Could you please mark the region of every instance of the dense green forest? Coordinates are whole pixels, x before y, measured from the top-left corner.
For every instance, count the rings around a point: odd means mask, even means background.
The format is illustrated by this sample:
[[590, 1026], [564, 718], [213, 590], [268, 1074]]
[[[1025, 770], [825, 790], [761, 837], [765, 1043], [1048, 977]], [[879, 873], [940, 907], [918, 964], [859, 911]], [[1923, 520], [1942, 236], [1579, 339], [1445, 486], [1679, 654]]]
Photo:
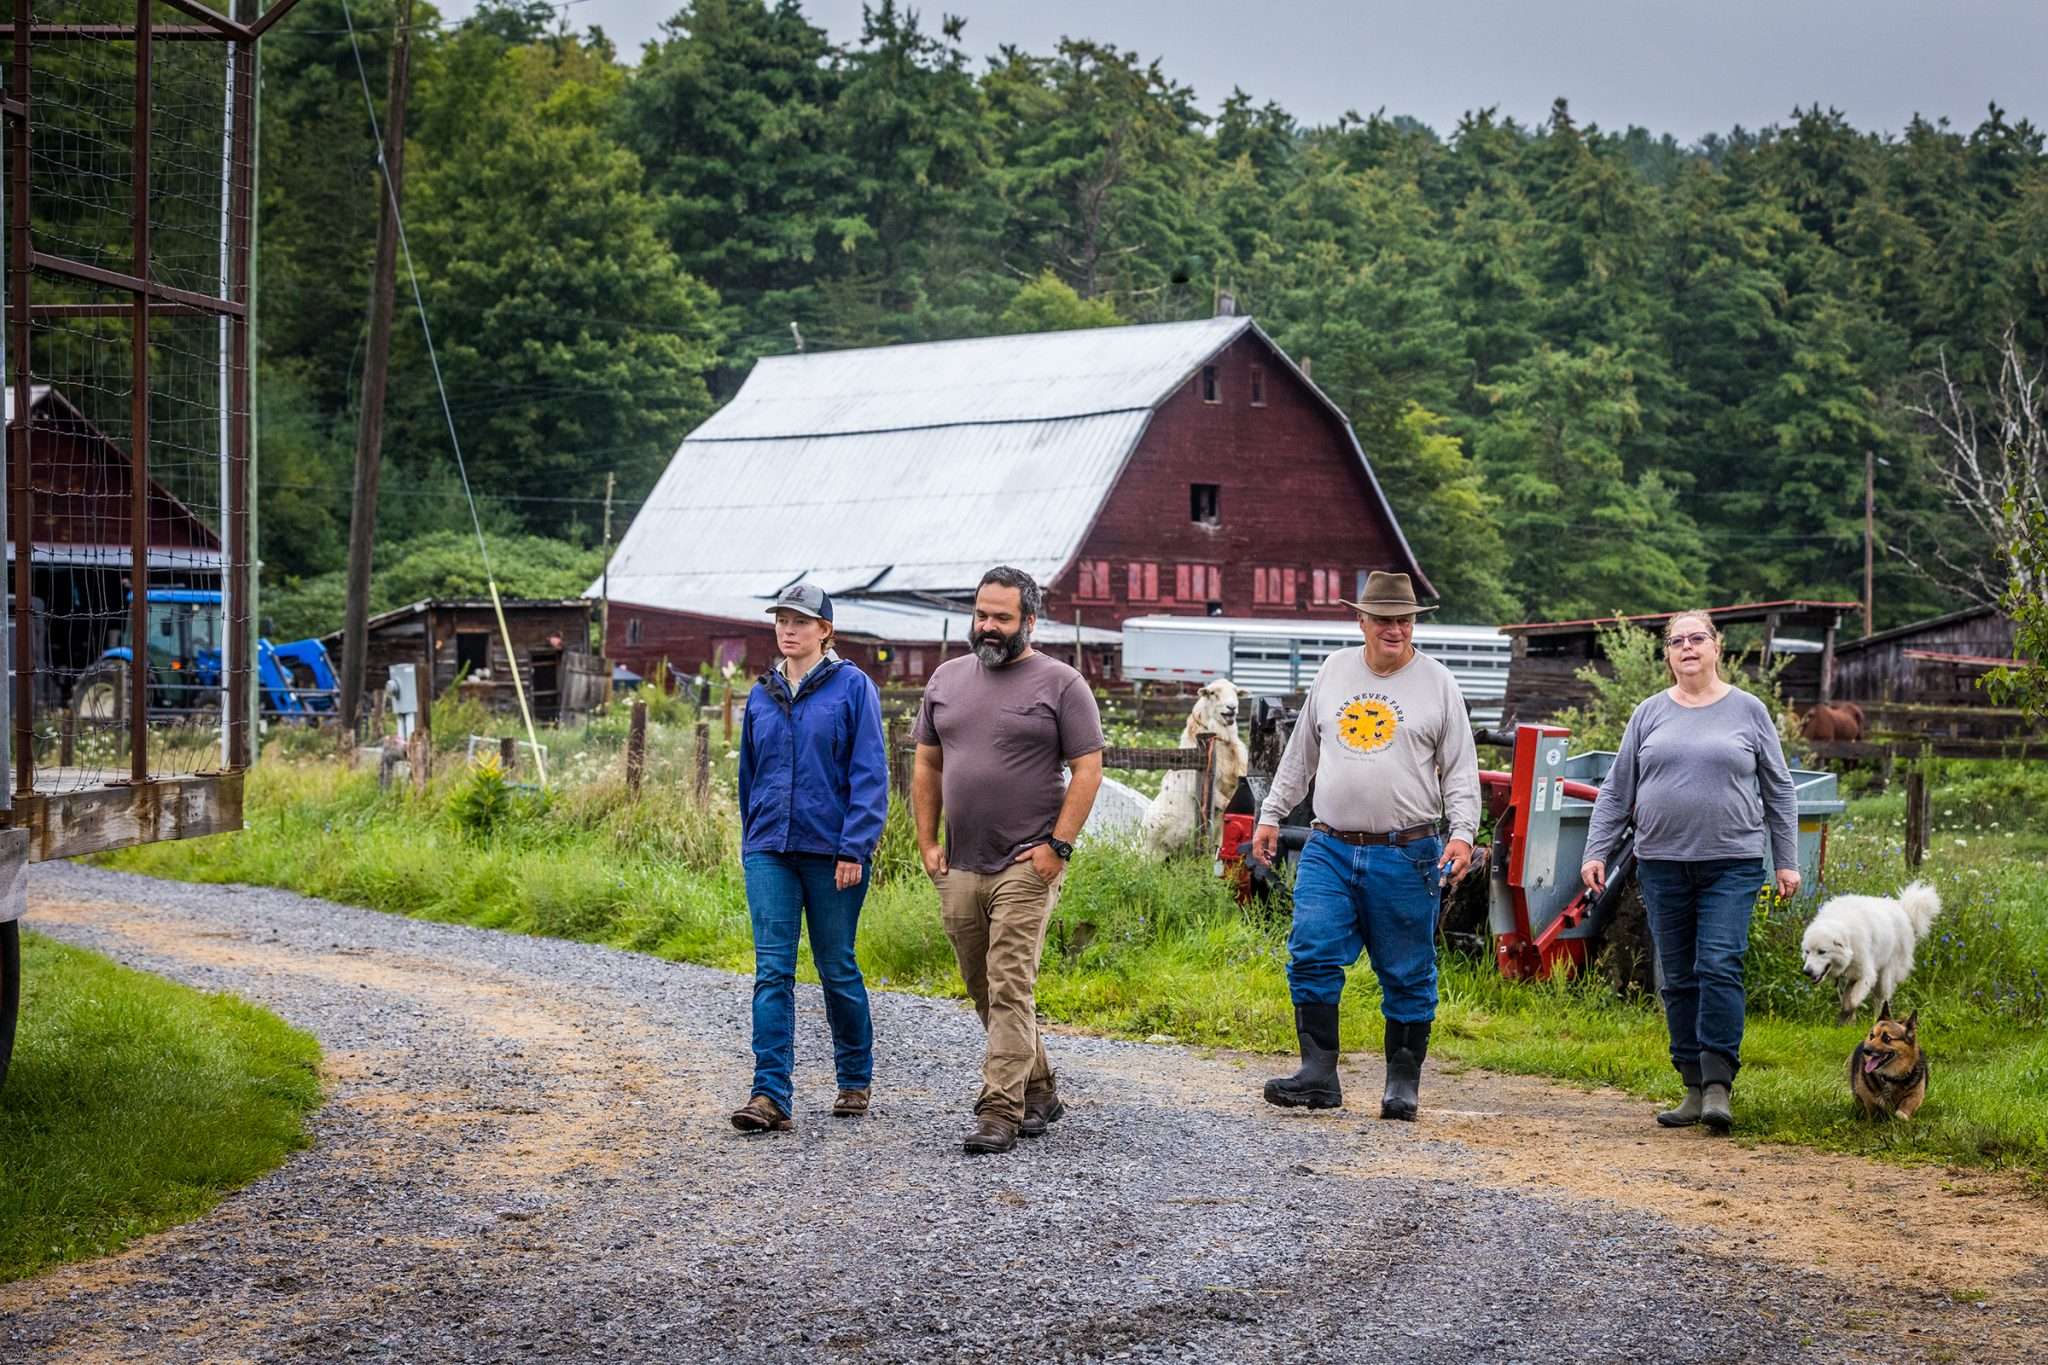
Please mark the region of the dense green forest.
[[[642, 53], [618, 53], [600, 32], [567, 33], [551, 5], [496, 2], [459, 25], [417, 11], [405, 189], [407, 227], [462, 442], [491, 530], [524, 536], [502, 554], [511, 588], [555, 593], [589, 581], [607, 473], [617, 474], [622, 525], [680, 440], [763, 355], [790, 350], [792, 321], [814, 348], [1205, 316], [1227, 290], [1344, 405], [1454, 619], [1489, 621], [1756, 598], [1861, 596], [1864, 452], [1879, 455], [1880, 625], [1955, 606], [2003, 550], [1940, 491], [1941, 448], [1911, 409], [1930, 400], [1939, 363], [1967, 386], [1991, 380], [2004, 334], [2027, 356], [2048, 352], [2048, 163], [2040, 131], [1991, 107], [1972, 130], [1922, 121], [1881, 136], [1820, 105], [1684, 146], [1669, 135], [1580, 125], [1563, 98], [1537, 126], [1480, 109], [1439, 130], [1387, 110], [1304, 128], [1285, 111], [1286, 92], [1230, 93], [1217, 110], [1145, 57], [1075, 37], [1050, 52], [980, 51], [957, 19], [932, 27], [891, 2], [871, 7], [861, 42], [836, 47], [793, 0], [693, 0]], [[341, 0], [307, 0], [263, 42], [260, 234], [262, 535], [270, 613], [286, 631], [335, 625], [376, 207], [375, 154]], [[461, 565], [449, 533], [468, 524], [418, 327], [407, 317], [393, 363], [378, 593], [386, 601]], [[355, 0], [368, 84], [382, 106], [397, 3]]]

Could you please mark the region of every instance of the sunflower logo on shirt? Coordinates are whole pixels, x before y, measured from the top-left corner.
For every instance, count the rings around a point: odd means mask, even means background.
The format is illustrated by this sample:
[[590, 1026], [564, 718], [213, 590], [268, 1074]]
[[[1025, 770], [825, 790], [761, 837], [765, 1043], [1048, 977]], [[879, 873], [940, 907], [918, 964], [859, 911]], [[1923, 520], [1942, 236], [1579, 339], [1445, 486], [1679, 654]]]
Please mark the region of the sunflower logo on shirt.
[[1348, 700], [1339, 708], [1337, 718], [1337, 735], [1340, 742], [1355, 752], [1369, 754], [1383, 749], [1394, 740], [1402, 719], [1399, 707], [1391, 698], [1379, 693], [1362, 693]]

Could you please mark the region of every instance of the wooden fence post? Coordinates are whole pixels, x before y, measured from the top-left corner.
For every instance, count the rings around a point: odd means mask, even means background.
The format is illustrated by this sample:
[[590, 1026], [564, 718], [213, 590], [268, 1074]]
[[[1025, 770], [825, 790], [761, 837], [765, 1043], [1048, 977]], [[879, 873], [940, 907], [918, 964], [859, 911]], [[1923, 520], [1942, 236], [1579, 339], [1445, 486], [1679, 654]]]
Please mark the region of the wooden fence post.
[[407, 743], [408, 759], [414, 794], [424, 794], [431, 776], [433, 749], [430, 732], [423, 728], [416, 728]]
[[74, 710], [66, 708], [61, 713], [60, 752], [60, 766], [68, 768], [74, 766], [76, 753], [76, 716]]
[[1909, 869], [1919, 868], [1925, 856], [1931, 833], [1932, 816], [1931, 801], [1924, 769], [1916, 766], [1910, 769], [1906, 775], [1905, 859]]
[[625, 761], [625, 778], [629, 793], [637, 796], [641, 788], [645, 762], [647, 714], [647, 705], [644, 699], [635, 699], [631, 707]]
[[696, 725], [695, 780], [694, 786], [696, 802], [701, 809], [709, 805], [710, 788], [709, 724], [701, 719]]
[[509, 736], [499, 739], [499, 753], [501, 772], [509, 778], [516, 770], [518, 762], [517, 739]]
[[734, 712], [734, 700], [732, 683], [728, 681], [725, 686], [722, 706], [723, 724], [723, 737], [726, 744], [730, 746], [733, 736]]
[[1217, 736], [1205, 732], [1196, 738], [1201, 754], [1201, 761], [1198, 769], [1196, 802], [1198, 846], [1205, 849], [1210, 846], [1214, 777], [1214, 748]]
[[887, 762], [890, 788], [893, 795], [899, 799], [906, 795], [908, 786], [903, 749], [902, 722], [901, 717], [893, 716], [886, 723]]

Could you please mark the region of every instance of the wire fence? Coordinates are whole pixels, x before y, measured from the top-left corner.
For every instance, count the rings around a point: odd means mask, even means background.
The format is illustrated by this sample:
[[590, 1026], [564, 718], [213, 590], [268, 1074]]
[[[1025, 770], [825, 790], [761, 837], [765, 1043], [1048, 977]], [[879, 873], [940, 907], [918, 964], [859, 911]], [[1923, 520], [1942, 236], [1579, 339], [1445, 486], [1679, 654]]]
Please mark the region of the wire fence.
[[[16, 792], [70, 793], [115, 784], [219, 772], [246, 762], [249, 654], [246, 318], [250, 151], [252, 47], [164, 7], [107, 0], [37, 0], [0, 32], [10, 78], [7, 159], [8, 609]], [[138, 42], [139, 13], [155, 36]]]

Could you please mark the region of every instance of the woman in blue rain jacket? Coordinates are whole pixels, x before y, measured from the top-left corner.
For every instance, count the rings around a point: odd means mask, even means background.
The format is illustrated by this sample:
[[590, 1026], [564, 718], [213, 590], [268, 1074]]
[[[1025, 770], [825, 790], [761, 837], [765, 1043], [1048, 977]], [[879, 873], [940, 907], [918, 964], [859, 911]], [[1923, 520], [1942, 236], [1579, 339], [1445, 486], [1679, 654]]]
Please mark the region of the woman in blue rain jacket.
[[769, 610], [775, 615], [778, 658], [747, 697], [738, 769], [745, 880], [756, 951], [752, 1028], [755, 1071], [750, 1098], [730, 1116], [735, 1127], [752, 1133], [793, 1128], [794, 974], [799, 933], [806, 925], [833, 1038], [838, 1092], [831, 1110], [836, 1117], [858, 1117], [868, 1110], [872, 1067], [872, 1026], [864, 981], [854, 954], [857, 924], [888, 807], [887, 764], [878, 690], [869, 677], [832, 653], [832, 599], [815, 585], [799, 584], [785, 591]]

